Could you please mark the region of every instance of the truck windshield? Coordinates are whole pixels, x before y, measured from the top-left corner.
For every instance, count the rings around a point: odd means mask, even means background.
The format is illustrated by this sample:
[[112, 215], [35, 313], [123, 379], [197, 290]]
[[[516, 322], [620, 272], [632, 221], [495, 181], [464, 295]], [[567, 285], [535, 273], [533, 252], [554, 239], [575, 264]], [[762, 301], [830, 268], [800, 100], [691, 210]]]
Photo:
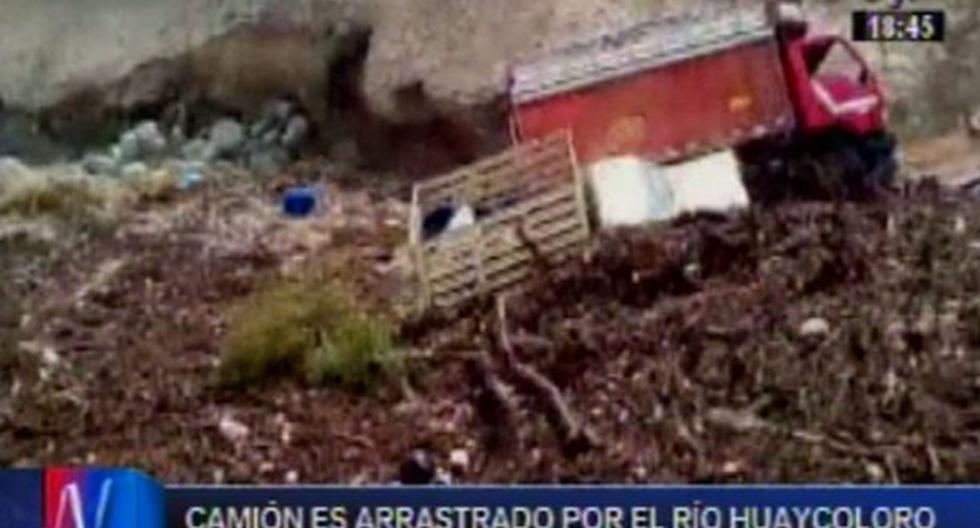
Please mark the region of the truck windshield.
[[837, 78], [843, 78], [860, 83], [863, 77], [864, 65], [849, 47], [839, 40], [827, 40], [807, 47], [805, 58], [811, 76], [818, 79]]

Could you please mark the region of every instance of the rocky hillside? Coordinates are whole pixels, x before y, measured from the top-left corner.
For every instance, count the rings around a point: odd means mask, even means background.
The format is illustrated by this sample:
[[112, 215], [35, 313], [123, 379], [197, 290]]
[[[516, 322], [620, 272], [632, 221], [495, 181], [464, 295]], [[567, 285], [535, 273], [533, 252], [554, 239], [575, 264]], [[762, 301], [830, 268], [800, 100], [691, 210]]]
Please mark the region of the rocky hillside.
[[[98, 93], [98, 103], [125, 107], [174, 92], [197, 93], [239, 110], [252, 109], [285, 91], [299, 96], [318, 117], [331, 111], [327, 106], [352, 106], [350, 99], [330, 100], [338, 84], [354, 85], [364, 97], [362, 110], [396, 123], [432, 121], [433, 110], [449, 116], [494, 102], [504, 91], [508, 63], [608, 27], [680, 10], [755, 8], [762, 0], [550, 0], [530, 3], [511, 0], [411, 0], [403, 2], [339, 0], [228, 0], [211, 4], [193, 0], [148, 4], [126, 0], [98, 0], [56, 5], [14, 0], [0, 14], [0, 34], [19, 35], [0, 49], [0, 97], [10, 106], [40, 108], [67, 101], [69, 107], [98, 108], [91, 97], [77, 98], [89, 88], [115, 84], [116, 89]], [[948, 129], [980, 106], [980, 98], [972, 88], [980, 41], [971, 29], [978, 5], [967, 0], [920, 1], [916, 8], [946, 8], [953, 23], [947, 45], [899, 44], [861, 46], [890, 82], [898, 126], [911, 136]], [[874, 7], [863, 0], [811, 1], [804, 2], [822, 25], [849, 32], [849, 14], [853, 9]], [[354, 57], [337, 51], [349, 48], [350, 27], [363, 28], [369, 39]], [[260, 28], [250, 32], [233, 29], [243, 24]], [[378, 129], [365, 133], [377, 137]]]

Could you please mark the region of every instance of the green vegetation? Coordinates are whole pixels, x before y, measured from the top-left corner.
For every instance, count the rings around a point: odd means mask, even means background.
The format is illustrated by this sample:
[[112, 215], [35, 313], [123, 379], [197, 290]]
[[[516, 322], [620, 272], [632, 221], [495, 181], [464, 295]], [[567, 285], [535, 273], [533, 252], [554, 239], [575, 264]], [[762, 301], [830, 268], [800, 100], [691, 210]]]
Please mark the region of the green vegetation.
[[43, 215], [52, 215], [62, 217], [71, 217], [87, 213], [92, 209], [102, 207], [106, 201], [105, 194], [94, 184], [80, 177], [66, 176], [44, 176], [31, 173], [27, 176], [14, 179], [3, 187], [0, 197], [0, 214], [12, 214], [28, 217]]
[[387, 322], [369, 313], [357, 303], [352, 292], [337, 280], [317, 277], [298, 281], [280, 281], [267, 286], [248, 298], [234, 311], [230, 329], [222, 345], [219, 373], [224, 385], [239, 386], [278, 376], [297, 376], [313, 384], [333, 384], [356, 390], [368, 389], [389, 377], [400, 367], [393, 345], [393, 331]]

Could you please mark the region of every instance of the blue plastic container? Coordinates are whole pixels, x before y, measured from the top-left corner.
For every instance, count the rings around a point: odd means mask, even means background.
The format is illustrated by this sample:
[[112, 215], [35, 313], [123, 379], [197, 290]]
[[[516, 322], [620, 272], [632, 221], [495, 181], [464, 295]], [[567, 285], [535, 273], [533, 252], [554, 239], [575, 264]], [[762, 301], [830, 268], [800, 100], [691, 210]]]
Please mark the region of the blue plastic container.
[[306, 217], [314, 213], [321, 205], [323, 191], [316, 187], [294, 187], [286, 191], [283, 197], [282, 206], [283, 213], [288, 216], [295, 218], [301, 218]]

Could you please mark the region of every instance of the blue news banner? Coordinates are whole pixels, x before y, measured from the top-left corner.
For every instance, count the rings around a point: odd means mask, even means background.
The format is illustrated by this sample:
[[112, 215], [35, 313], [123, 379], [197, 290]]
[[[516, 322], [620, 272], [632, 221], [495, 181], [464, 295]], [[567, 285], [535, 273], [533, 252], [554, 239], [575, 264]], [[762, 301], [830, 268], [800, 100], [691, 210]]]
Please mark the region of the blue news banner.
[[632, 487], [619, 486], [487, 487], [354, 487], [326, 486], [275, 487], [223, 487], [163, 486], [139, 472], [124, 470], [59, 468], [33, 471], [0, 471], [0, 528], [526, 528], [980, 528], [980, 487], [726, 486]]

